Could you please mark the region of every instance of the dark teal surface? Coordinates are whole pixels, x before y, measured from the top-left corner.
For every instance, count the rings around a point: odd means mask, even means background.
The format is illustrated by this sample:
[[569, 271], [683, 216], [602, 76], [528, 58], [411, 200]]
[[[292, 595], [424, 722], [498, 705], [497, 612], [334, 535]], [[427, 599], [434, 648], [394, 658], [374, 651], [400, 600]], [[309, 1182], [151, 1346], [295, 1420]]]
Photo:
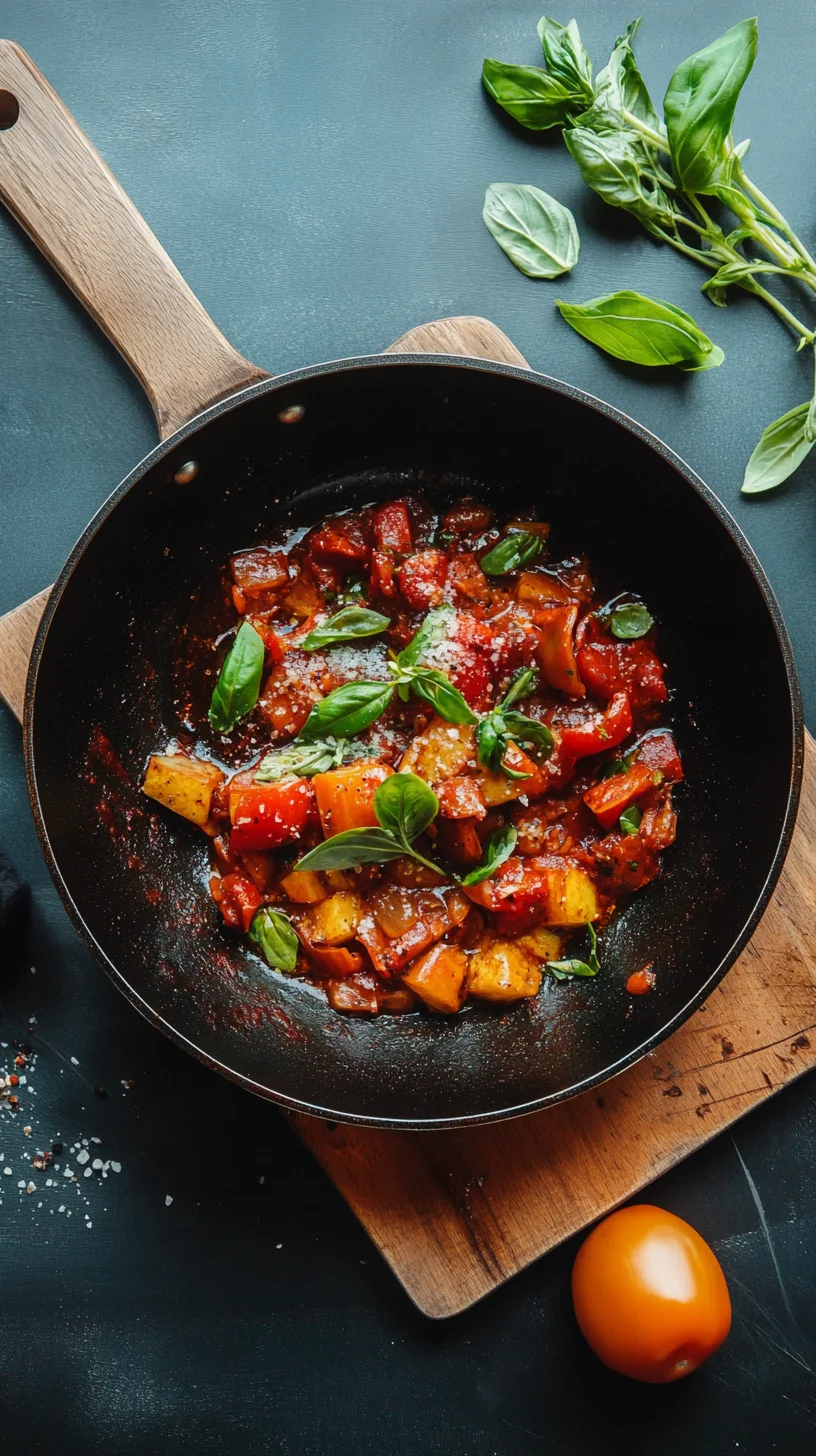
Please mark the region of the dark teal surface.
[[[34, 886], [33, 947], [20, 966], [0, 965], [0, 1041], [22, 1034], [33, 1011], [42, 1048], [36, 1079], [38, 1128], [99, 1135], [123, 1172], [105, 1185], [90, 1229], [39, 1210], [17, 1187], [17, 1147], [0, 1113], [0, 1154], [15, 1154], [13, 1178], [0, 1176], [0, 1416], [7, 1448], [67, 1456], [224, 1452], [335, 1456], [576, 1452], [586, 1456], [659, 1451], [662, 1456], [761, 1456], [814, 1450], [816, 1337], [812, 1308], [816, 1129], [810, 1078], [674, 1172], [647, 1195], [690, 1219], [716, 1246], [732, 1285], [736, 1328], [721, 1355], [693, 1379], [667, 1390], [639, 1389], [608, 1374], [585, 1352], [571, 1320], [568, 1284], [572, 1245], [542, 1261], [480, 1307], [447, 1325], [430, 1325], [412, 1309], [342, 1202], [271, 1109], [212, 1077], [142, 1023], [102, 976], [69, 927], [38, 852], [26, 796], [16, 723], [0, 710], [0, 838]], [[762, 426], [809, 393], [809, 369], [775, 319], [747, 297], [716, 311], [698, 293], [703, 275], [588, 194], [556, 134], [533, 138], [493, 111], [478, 83], [484, 54], [536, 64], [536, 7], [471, 0], [216, 3], [212, 0], [4, 0], [0, 30], [26, 47], [94, 141], [216, 321], [244, 354], [273, 371], [378, 349], [424, 319], [473, 312], [496, 320], [535, 366], [590, 390], [632, 413], [683, 455], [734, 511], [771, 576], [794, 640], [811, 728], [816, 722], [813, 614], [816, 607], [816, 458], [773, 500], [740, 502], [741, 469]], [[94, 509], [154, 441], [152, 414], [125, 366], [5, 214], [0, 215], [0, 611], [49, 583]], [[753, 137], [749, 171], [814, 246], [816, 242], [816, 134], [812, 122], [816, 16], [805, 0], [763, 0], [758, 62], [738, 108], [739, 134]], [[649, 375], [606, 359], [569, 330], [552, 307], [556, 295], [578, 301], [624, 286], [665, 297], [691, 312], [727, 353], [723, 368], [701, 376]], [[495, 180], [535, 182], [574, 208], [583, 245], [571, 278], [537, 285], [513, 270], [480, 222], [484, 186]], [[676, 62], [744, 15], [735, 3], [647, 3], [638, 56], [658, 97]], [[631, 13], [604, 0], [586, 0], [577, 17], [598, 65]], [[738, 1148], [764, 1211], [765, 1232]]]

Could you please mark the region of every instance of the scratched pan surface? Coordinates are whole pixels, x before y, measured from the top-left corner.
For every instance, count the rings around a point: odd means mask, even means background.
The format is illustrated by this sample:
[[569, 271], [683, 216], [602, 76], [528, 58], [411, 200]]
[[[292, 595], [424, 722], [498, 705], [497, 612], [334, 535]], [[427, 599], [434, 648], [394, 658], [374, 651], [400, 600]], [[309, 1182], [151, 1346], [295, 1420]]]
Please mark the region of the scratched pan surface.
[[[29, 681], [25, 736], [32, 799], [44, 848], [70, 914], [106, 969], [138, 1008], [182, 1045], [225, 1074], [289, 1107], [380, 1125], [441, 1126], [513, 1115], [581, 1091], [644, 1054], [696, 1007], [727, 969], [753, 929], [776, 881], [792, 829], [801, 772], [802, 725], [790, 646], [770, 588], [748, 545], [719, 503], [668, 449], [610, 408], [544, 376], [489, 363], [399, 357], [351, 361], [280, 378], [212, 410], [149, 457], [97, 514], [64, 569], [39, 633]], [[587, 550], [610, 591], [625, 585], [642, 593], [660, 622], [662, 651], [670, 666], [673, 718], [687, 779], [678, 795], [679, 837], [657, 882], [635, 898], [603, 938], [603, 973], [596, 981], [544, 986], [541, 995], [507, 1010], [470, 1006], [459, 1017], [341, 1018], [312, 987], [271, 973], [220, 927], [206, 890], [206, 842], [194, 828], [146, 805], [136, 789], [148, 754], [178, 730], [171, 668], [174, 645], [195, 597], [214, 582], [230, 551], [266, 537], [283, 517], [309, 523], [327, 512], [419, 487], [435, 502], [474, 491], [505, 511], [527, 503], [552, 523], [555, 551]], [[658, 989], [632, 1004], [623, 989], [628, 972], [652, 961]], [[88, 750], [98, 729], [109, 739], [122, 769]], [[173, 473], [192, 456], [202, 467], [192, 485], [177, 485]], [[278, 418], [292, 404], [305, 411], [298, 425]]]

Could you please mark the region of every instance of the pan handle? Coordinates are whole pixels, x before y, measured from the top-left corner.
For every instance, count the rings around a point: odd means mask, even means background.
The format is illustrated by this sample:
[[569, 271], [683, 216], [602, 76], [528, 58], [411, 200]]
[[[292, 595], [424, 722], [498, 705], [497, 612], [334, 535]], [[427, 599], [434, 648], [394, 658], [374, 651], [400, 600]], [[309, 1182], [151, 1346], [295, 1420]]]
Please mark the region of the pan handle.
[[0, 39], [0, 198], [125, 358], [149, 396], [163, 440], [212, 402], [269, 376], [234, 350], [193, 294], [107, 166], [28, 55], [15, 43]]

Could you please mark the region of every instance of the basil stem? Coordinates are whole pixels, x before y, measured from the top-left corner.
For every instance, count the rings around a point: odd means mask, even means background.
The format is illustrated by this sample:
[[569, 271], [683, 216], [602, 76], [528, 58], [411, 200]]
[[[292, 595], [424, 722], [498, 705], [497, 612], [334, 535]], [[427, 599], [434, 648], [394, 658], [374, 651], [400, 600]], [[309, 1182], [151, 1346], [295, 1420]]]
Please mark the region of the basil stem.
[[210, 725], [217, 733], [229, 733], [239, 720], [252, 711], [258, 699], [265, 658], [264, 642], [259, 633], [245, 620], [237, 632], [235, 640], [222, 665], [212, 697], [208, 715]]

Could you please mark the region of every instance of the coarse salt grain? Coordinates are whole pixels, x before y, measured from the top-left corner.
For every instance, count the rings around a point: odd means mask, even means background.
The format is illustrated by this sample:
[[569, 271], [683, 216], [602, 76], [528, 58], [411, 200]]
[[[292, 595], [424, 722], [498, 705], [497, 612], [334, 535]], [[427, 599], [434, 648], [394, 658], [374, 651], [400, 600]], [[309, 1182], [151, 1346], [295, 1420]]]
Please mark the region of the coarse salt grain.
[[76, 1159], [79, 1164], [86, 1164], [89, 1160], [89, 1153], [83, 1149], [77, 1155]]
[[170, 1207], [173, 1202], [173, 1197], [170, 1195], [165, 1195], [165, 1206]]

